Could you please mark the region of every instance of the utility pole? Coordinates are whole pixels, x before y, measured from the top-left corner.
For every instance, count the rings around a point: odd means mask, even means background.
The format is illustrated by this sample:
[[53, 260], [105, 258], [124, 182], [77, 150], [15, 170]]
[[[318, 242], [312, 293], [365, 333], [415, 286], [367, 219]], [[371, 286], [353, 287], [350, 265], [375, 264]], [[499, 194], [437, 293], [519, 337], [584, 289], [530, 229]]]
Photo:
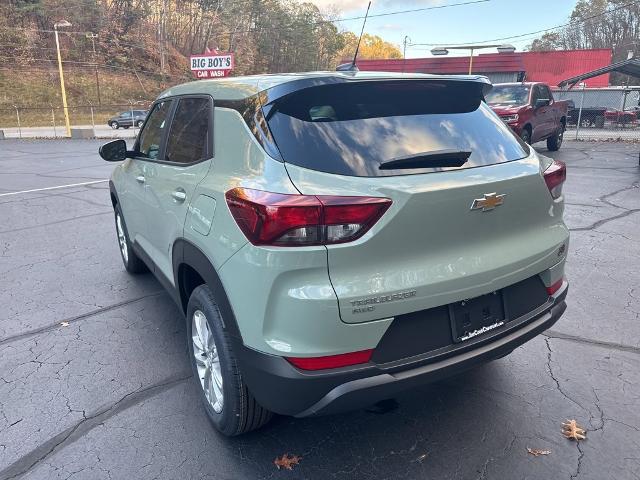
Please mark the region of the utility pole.
[[409, 36], [405, 35], [403, 42], [403, 69], [402, 71], [404, 74], [405, 70], [406, 56], [406, 52], [407, 44], [411, 42], [411, 40]]
[[92, 43], [93, 55], [94, 67], [95, 71], [96, 85], [98, 101], [99, 105], [101, 105], [101, 100], [100, 89], [99, 78], [98, 67], [96, 57], [95, 39], [99, 36], [91, 32], [86, 33], [86, 38], [90, 38]]
[[73, 25], [65, 20], [63, 20], [54, 24], [54, 29], [56, 45], [61, 91], [65, 121], [67, 138], [71, 136], [70, 122], [69, 117], [66, 95], [60, 48], [59, 42], [58, 31], [58, 27], [69, 27]]
[[166, 0], [162, 0], [161, 5], [161, 9], [159, 17], [158, 28], [159, 43], [160, 55], [160, 69], [162, 74], [164, 74], [166, 69], [165, 48], [165, 29], [166, 7]]

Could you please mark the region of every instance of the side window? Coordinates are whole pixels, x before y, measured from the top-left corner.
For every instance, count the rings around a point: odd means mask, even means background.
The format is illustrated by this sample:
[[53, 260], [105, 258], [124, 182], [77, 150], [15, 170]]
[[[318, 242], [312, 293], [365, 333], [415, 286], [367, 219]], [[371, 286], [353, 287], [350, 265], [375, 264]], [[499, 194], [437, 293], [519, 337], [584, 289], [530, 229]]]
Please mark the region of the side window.
[[150, 113], [144, 127], [139, 136], [138, 151], [141, 156], [153, 159], [157, 159], [159, 155], [162, 140], [167, 123], [167, 117], [170, 111], [172, 100], [167, 100], [156, 104]]
[[532, 92], [531, 103], [534, 106], [537, 100], [537, 99], [541, 98], [540, 92], [540, 88], [538, 85], [534, 85]]
[[166, 149], [165, 160], [180, 163], [192, 163], [209, 158], [208, 148], [211, 129], [210, 123], [211, 109], [210, 100], [205, 98], [182, 98], [179, 102], [174, 115]]
[[546, 98], [550, 100], [551, 103], [553, 100], [553, 96], [551, 91], [547, 85], [543, 86], [543, 92], [544, 98]]

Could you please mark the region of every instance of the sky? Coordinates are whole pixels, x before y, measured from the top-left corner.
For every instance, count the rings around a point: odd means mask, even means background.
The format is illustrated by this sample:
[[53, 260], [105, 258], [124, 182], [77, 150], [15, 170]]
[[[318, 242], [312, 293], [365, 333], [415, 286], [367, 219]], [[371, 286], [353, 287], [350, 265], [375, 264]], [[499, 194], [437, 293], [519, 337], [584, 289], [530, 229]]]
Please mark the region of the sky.
[[[481, 43], [498, 38], [514, 36], [549, 28], [566, 23], [577, 0], [490, 0], [482, 3], [379, 17], [370, 17], [367, 22], [365, 32], [377, 35], [401, 47], [406, 34], [410, 38], [409, 43], [416, 44], [420, 43], [446, 45], [464, 43]], [[460, 3], [470, 0], [373, 0], [369, 15], [398, 11]], [[342, 18], [364, 15], [368, 0], [306, 0], [316, 4], [323, 10], [329, 9], [340, 12]], [[407, 50], [407, 58], [431, 56], [430, 51], [433, 45], [408, 45]], [[492, 42], [490, 43], [509, 43], [516, 47], [516, 51], [521, 51], [538, 35], [528, 35], [521, 38]], [[342, 28], [359, 34], [363, 20], [350, 20], [336, 23]], [[468, 52], [453, 52], [449, 55], [468, 55]], [[496, 52], [488, 48], [484, 53]]]

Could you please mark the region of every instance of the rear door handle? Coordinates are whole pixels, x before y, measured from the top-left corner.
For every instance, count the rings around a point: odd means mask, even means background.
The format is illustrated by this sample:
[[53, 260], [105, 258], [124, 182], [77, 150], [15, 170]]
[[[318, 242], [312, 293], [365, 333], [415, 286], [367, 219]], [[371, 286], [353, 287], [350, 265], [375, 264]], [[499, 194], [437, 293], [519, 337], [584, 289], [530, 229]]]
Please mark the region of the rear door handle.
[[172, 196], [174, 200], [180, 203], [184, 202], [186, 199], [186, 193], [182, 188], [178, 188], [172, 192]]
[[145, 182], [145, 177], [143, 175], [139, 175], [136, 177], [136, 181], [141, 184], [144, 184]]

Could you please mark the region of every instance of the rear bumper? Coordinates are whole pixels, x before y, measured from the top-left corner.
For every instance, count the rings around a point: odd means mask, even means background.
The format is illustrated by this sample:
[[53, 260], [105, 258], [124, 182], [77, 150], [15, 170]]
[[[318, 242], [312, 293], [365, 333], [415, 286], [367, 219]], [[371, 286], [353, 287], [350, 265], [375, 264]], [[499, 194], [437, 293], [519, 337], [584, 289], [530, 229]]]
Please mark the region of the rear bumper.
[[391, 397], [404, 390], [444, 378], [505, 355], [552, 326], [560, 317], [566, 309], [565, 299], [568, 289], [566, 280], [560, 290], [543, 305], [491, 332], [442, 351], [438, 350], [396, 361], [379, 364], [372, 364], [315, 372], [298, 370], [281, 357], [261, 353], [238, 344], [234, 347], [248, 387], [261, 405], [276, 413], [301, 417], [342, 412], [369, 405]]

